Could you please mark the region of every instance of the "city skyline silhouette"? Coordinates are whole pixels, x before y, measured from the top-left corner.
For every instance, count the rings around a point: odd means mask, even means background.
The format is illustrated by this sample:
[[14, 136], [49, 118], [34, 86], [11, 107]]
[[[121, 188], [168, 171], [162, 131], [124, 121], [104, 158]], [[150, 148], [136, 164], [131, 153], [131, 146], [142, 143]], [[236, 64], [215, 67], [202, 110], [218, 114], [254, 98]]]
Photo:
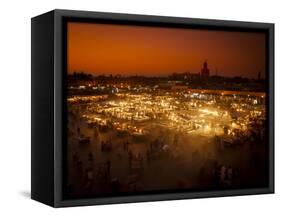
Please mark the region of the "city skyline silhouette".
[[236, 76], [252, 78], [256, 78], [259, 72], [264, 79], [266, 73], [265, 64], [266, 60], [265, 51], [266, 47], [265, 40], [266, 36], [262, 33], [246, 32], [236, 32], [186, 29], [176, 28], [135, 26], [110, 24], [70, 23], [68, 25], [67, 37], [68, 39], [67, 48], [68, 52], [67, 69], [68, 73], [72, 73], [78, 71], [101, 75], [114, 75], [118, 74], [123, 75], [165, 76], [174, 73], [182, 73], [187, 72], [196, 73], [200, 72], [203, 62], [207, 60], [211, 75], [218, 75], [226, 77], [232, 77]]

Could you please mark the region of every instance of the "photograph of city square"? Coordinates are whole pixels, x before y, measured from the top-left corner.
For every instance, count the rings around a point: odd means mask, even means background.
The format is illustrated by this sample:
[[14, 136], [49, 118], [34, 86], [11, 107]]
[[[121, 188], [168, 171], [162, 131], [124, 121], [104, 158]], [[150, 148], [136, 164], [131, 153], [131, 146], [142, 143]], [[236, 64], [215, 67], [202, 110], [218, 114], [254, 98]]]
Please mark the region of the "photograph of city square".
[[67, 139], [65, 151], [65, 196], [69, 198], [77, 198], [143, 194], [158, 192], [198, 191], [267, 187], [268, 183], [268, 169], [267, 94], [266, 39], [265, 33], [251, 32], [158, 27], [153, 26], [68, 22], [67, 27]]

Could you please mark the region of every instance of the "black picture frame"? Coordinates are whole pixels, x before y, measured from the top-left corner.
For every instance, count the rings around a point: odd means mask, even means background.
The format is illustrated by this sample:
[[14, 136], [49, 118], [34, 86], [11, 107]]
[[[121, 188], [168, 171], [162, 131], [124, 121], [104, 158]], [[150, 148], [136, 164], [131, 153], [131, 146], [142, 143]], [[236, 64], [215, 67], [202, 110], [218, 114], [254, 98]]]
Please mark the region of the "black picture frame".
[[[213, 20], [155, 16], [109, 13], [63, 10], [54, 10], [42, 15], [32, 18], [31, 41], [31, 57], [32, 61], [31, 65], [32, 93], [32, 117], [31, 170], [32, 174], [31, 179], [31, 198], [54, 207], [60, 207], [135, 202], [154, 201], [195, 198], [215, 197], [260, 194], [274, 193], [274, 24], [270, 23], [263, 23], [232, 21]], [[63, 177], [64, 171], [63, 166], [64, 162], [63, 151], [65, 147], [65, 129], [64, 124], [66, 120], [66, 76], [65, 72], [66, 60], [66, 44], [65, 25], [67, 21], [75, 21], [88, 22], [93, 20], [103, 23], [120, 23], [136, 25], [175, 27], [186, 27], [196, 29], [210, 29], [232, 31], [246, 31], [265, 32], [267, 36], [267, 42], [266, 50], [267, 54], [268, 98], [267, 106], [268, 116], [269, 171], [269, 185], [265, 188], [205, 191], [195, 192], [169, 192], [153, 194], [76, 199], [65, 199], [63, 196]]]

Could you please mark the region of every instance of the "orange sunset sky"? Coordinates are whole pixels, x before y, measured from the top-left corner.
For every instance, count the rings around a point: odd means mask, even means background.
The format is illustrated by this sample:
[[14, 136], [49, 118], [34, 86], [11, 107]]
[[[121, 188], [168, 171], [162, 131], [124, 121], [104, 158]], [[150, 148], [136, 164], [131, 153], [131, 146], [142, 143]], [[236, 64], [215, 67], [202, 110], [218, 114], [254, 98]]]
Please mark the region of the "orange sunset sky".
[[107, 24], [84, 23], [70, 22], [67, 25], [67, 69], [69, 74], [75, 71], [81, 71], [98, 75], [119, 74], [126, 75], [164, 76], [173, 73], [179, 73], [188, 71], [193, 73], [201, 70], [203, 62], [207, 59], [211, 75], [216, 75], [216, 68], [220, 76], [239, 76], [252, 78], [256, 78], [259, 71], [264, 78], [266, 67], [266, 39], [264, 33], [234, 32], [206, 30], [198, 30], [175, 28], [153, 27]]

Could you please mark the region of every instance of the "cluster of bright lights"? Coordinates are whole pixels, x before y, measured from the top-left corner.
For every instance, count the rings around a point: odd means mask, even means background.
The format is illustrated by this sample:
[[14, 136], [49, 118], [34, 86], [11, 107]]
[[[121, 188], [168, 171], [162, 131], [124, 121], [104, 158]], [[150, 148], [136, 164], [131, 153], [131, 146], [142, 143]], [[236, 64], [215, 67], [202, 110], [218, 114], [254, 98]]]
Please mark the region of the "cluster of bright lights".
[[68, 98], [69, 106], [75, 106], [86, 105], [86, 108], [81, 109], [83, 118], [89, 123], [93, 123], [103, 126], [110, 126], [119, 131], [126, 131], [132, 134], [144, 135], [149, 132], [151, 127], [160, 126], [169, 129], [179, 131], [185, 133], [190, 133], [208, 136], [223, 135], [235, 136], [237, 131], [244, 132], [249, 128], [253, 119], [263, 119], [265, 114], [264, 104], [259, 103], [259, 97], [241, 97], [238, 95], [229, 96], [225, 95], [214, 95], [198, 93], [189, 93], [179, 96], [179, 93], [172, 93], [166, 92], [162, 94], [144, 93], [134, 94], [128, 92], [124, 93], [117, 93], [113, 98], [107, 95], [93, 96], [77, 96]]

